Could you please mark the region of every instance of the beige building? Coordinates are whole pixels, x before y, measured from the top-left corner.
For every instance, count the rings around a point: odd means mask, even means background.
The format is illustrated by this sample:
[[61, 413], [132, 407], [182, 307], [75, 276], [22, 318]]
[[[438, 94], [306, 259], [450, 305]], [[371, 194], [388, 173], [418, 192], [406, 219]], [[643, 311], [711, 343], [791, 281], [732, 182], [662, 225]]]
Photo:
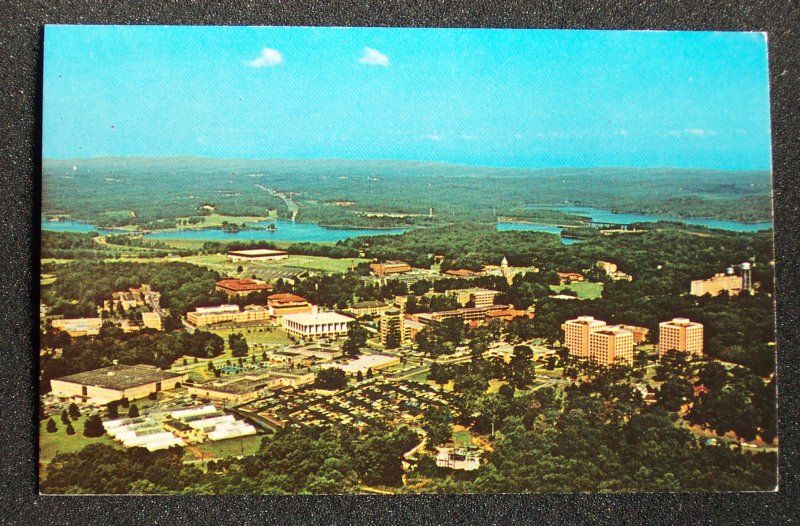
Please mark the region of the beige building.
[[312, 314], [317, 312], [317, 308], [304, 298], [294, 294], [288, 293], [276, 293], [267, 297], [267, 307], [271, 316], [276, 319], [279, 319], [285, 315], [292, 314]]
[[689, 294], [696, 296], [701, 296], [708, 294], [715, 296], [719, 294], [724, 290], [733, 295], [737, 295], [742, 291], [743, 285], [743, 280], [742, 276], [730, 274], [718, 273], [711, 278], [704, 280], [692, 280]]
[[701, 356], [703, 352], [703, 325], [699, 323], [693, 322], [685, 318], [674, 318], [673, 320], [665, 322], [659, 323], [659, 357], [663, 356], [668, 350], [675, 350], [687, 353], [693, 356]]
[[634, 338], [632, 332], [619, 325], [595, 328], [589, 332], [588, 353], [588, 359], [594, 363], [605, 366], [615, 365], [625, 365], [632, 366], [634, 355]]
[[268, 321], [270, 316], [268, 309], [262, 307], [252, 306], [248, 306], [242, 311], [238, 305], [222, 305], [211, 307], [199, 307], [195, 311], [187, 313], [187, 320], [193, 325], [197, 327], [203, 327], [216, 324], [227, 323], [255, 323]]
[[392, 310], [383, 314], [380, 319], [380, 339], [381, 343], [385, 348], [390, 342], [393, 335], [398, 346], [405, 341], [407, 336], [404, 327], [404, 316], [402, 312], [398, 310]]
[[89, 336], [98, 335], [102, 324], [102, 318], [78, 318], [76, 319], [53, 319], [51, 322], [53, 328], [62, 330], [66, 332], [72, 337]]
[[445, 293], [447, 296], [454, 297], [462, 307], [472, 303], [474, 307], [484, 307], [493, 305], [496, 296], [500, 294], [498, 291], [476, 287], [475, 288], [459, 289], [450, 290]]
[[365, 316], [370, 316], [381, 315], [392, 309], [392, 307], [386, 303], [379, 301], [363, 301], [355, 303], [350, 307], [346, 311], [358, 317]]
[[575, 319], [566, 321], [562, 326], [564, 333], [564, 344], [569, 350], [571, 356], [582, 358], [587, 358], [589, 354], [589, 335], [592, 331], [606, 326], [606, 322], [594, 318], [590, 316], [581, 316]]
[[153, 366], [141, 365], [116, 365], [51, 380], [51, 388], [55, 396], [89, 404], [101, 405], [124, 398], [131, 400], [142, 398], [151, 394], [172, 389], [186, 380], [186, 374], [176, 374], [161, 370]]
[[353, 318], [333, 312], [318, 312], [316, 313], [294, 314], [284, 315], [281, 319], [281, 325], [289, 334], [306, 339], [313, 339], [329, 337], [340, 337], [346, 335], [350, 324], [355, 321]]
[[229, 251], [227, 254], [227, 258], [232, 261], [268, 261], [283, 260], [288, 258], [288, 252], [280, 250], [266, 249], [252, 249], [248, 250], [239, 250]]
[[619, 325], [624, 329], [633, 333], [634, 343], [638, 345], [647, 341], [649, 333], [649, 329], [645, 327], [629, 325]]
[[370, 268], [375, 276], [382, 277], [393, 274], [403, 273], [411, 271], [411, 267], [409, 264], [402, 261], [389, 261], [382, 263], [374, 263], [370, 264]]
[[211, 381], [200, 384], [188, 385], [188, 393], [202, 398], [238, 404], [247, 402], [265, 395], [267, 391], [290, 387], [294, 388], [313, 383], [316, 375], [309, 369], [299, 370], [292, 370], [266, 369], [236, 375], [232, 378]]
[[163, 330], [163, 325], [161, 316], [155, 312], [146, 312], [142, 314], [142, 320], [144, 328], [151, 328], [157, 330]]
[[616, 263], [604, 261], [599, 261], [596, 263], [596, 267], [603, 271], [610, 278], [615, 281], [625, 280], [628, 281], [632, 281], [632, 276], [629, 275], [619, 270], [618, 269], [618, 265]]

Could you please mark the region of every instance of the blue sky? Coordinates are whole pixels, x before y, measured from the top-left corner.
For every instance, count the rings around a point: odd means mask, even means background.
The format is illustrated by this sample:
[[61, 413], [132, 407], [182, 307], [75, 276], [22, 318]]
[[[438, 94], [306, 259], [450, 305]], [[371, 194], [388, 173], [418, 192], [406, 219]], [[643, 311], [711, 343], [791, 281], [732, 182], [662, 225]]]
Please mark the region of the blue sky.
[[477, 165], [544, 168], [608, 166], [769, 169], [770, 155], [767, 48], [765, 34], [739, 33], [267, 27], [47, 26], [45, 32], [43, 151], [44, 158], [77, 158], [103, 156], [198, 156], [224, 158], [353, 159], [401, 159]]

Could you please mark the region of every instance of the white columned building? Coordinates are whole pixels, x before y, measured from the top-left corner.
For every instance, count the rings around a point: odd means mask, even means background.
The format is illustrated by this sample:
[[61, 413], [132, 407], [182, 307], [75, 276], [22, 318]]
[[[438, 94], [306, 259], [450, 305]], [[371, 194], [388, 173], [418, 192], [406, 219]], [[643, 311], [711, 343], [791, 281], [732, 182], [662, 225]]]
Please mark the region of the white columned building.
[[316, 313], [310, 313], [288, 314], [281, 318], [282, 327], [289, 333], [296, 336], [307, 339], [342, 336], [346, 335], [350, 324], [354, 322], [354, 318], [346, 316], [333, 312], [318, 312]]

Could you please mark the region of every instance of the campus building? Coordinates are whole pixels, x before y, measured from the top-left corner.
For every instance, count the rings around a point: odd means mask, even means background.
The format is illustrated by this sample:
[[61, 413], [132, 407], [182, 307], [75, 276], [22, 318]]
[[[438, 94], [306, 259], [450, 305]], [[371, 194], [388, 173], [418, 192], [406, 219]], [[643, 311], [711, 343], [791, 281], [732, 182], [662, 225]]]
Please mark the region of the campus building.
[[253, 292], [259, 292], [271, 290], [272, 286], [264, 282], [251, 279], [223, 279], [215, 283], [215, 290], [226, 294], [230, 298], [240, 296], [246, 296]]
[[350, 307], [346, 311], [357, 317], [381, 315], [393, 308], [389, 304], [379, 301], [363, 301], [355, 303]]
[[623, 323], [620, 327], [631, 332], [633, 335], [634, 343], [638, 345], [648, 341], [649, 329], [645, 327], [629, 325], [624, 325]]
[[241, 373], [225, 378], [202, 383], [189, 385], [188, 390], [189, 394], [204, 399], [221, 401], [226, 403], [241, 404], [263, 396], [266, 392], [280, 389], [300, 387], [314, 382], [315, 375], [310, 369], [271, 369], [267, 368]]
[[51, 388], [54, 395], [60, 398], [67, 398], [79, 402], [100, 405], [124, 398], [131, 400], [145, 397], [152, 393], [173, 389], [180, 383], [185, 381], [187, 376], [163, 371], [153, 366], [143, 365], [117, 365], [79, 373], [51, 380]]
[[663, 356], [668, 350], [675, 350], [689, 354], [693, 356], [701, 356], [703, 352], [703, 325], [697, 322], [693, 322], [686, 318], [674, 318], [673, 320], [665, 322], [659, 323], [659, 357]]
[[62, 330], [66, 332], [72, 337], [89, 336], [98, 335], [102, 324], [102, 318], [77, 318], [75, 319], [52, 319], [51, 322], [53, 328]]
[[317, 308], [304, 298], [294, 294], [288, 293], [276, 293], [267, 297], [267, 307], [271, 317], [278, 319], [289, 314], [312, 314], [317, 312]]
[[719, 294], [723, 291], [727, 291], [730, 295], [737, 295], [743, 290], [743, 280], [742, 276], [732, 274], [732, 268], [728, 274], [722, 273], [715, 274], [712, 278], [701, 280], [695, 280], [691, 281], [690, 294], [696, 296], [701, 296], [708, 294], [715, 296]]
[[476, 287], [475, 288], [459, 289], [450, 290], [445, 293], [447, 296], [455, 298], [462, 307], [471, 303], [473, 307], [484, 307], [493, 305], [496, 296], [500, 294], [498, 291]]
[[265, 308], [256, 306], [246, 306], [242, 311], [238, 305], [220, 305], [222, 306], [204, 307], [199, 307], [194, 311], [187, 313], [187, 320], [193, 325], [197, 327], [203, 327], [216, 324], [229, 323], [235, 324], [244, 323], [263, 323], [269, 320], [269, 310]]
[[371, 354], [369, 355], [362, 355], [356, 358], [338, 362], [325, 363], [320, 365], [321, 368], [337, 368], [342, 369], [345, 373], [354, 375], [360, 372], [365, 375], [369, 370], [375, 372], [401, 364], [401, 359], [397, 356], [392, 356], [380, 354]]
[[412, 269], [409, 264], [402, 261], [387, 261], [383, 263], [373, 263], [369, 265], [373, 274], [378, 277], [384, 277], [391, 274], [395, 274], [408, 272]]
[[248, 250], [235, 250], [227, 252], [227, 258], [232, 261], [268, 261], [283, 260], [288, 258], [288, 252], [280, 250], [268, 249], [250, 249]]
[[561, 284], [565, 284], [575, 282], [579, 282], [584, 281], [584, 277], [582, 274], [575, 272], [557, 272], [557, 275]]
[[589, 332], [588, 353], [588, 359], [597, 364], [605, 366], [615, 365], [625, 365], [632, 366], [634, 355], [634, 340], [633, 333], [618, 325], [606, 326], [597, 328]]
[[288, 314], [281, 317], [281, 325], [288, 333], [301, 338], [308, 339], [312, 339], [330, 337], [338, 337], [346, 335], [350, 324], [355, 320], [353, 318], [333, 312], [318, 312], [314, 313]]
[[436, 460], [436, 465], [440, 467], [458, 470], [469, 471], [475, 470], [479, 468], [481, 464], [481, 459], [482, 451], [476, 448], [438, 448]]
[[466, 307], [458, 309], [428, 313], [421, 313], [416, 315], [416, 319], [422, 323], [427, 325], [440, 322], [446, 319], [453, 318], [458, 318], [466, 322], [470, 322], [481, 323], [487, 320], [491, 312], [508, 311], [512, 307], [508, 305], [489, 305], [480, 307]]
[[623, 272], [618, 269], [618, 265], [616, 263], [605, 261], [598, 261], [595, 266], [605, 273], [605, 275], [615, 281], [622, 281], [620, 280], [632, 281], [632, 276]]
[[142, 322], [144, 327], [154, 329], [159, 331], [163, 330], [163, 324], [161, 316], [156, 312], [146, 312], [142, 314]]
[[569, 355], [581, 358], [587, 358], [589, 353], [589, 335], [592, 330], [598, 329], [606, 326], [606, 322], [594, 318], [590, 316], [581, 316], [575, 319], [566, 321], [562, 326], [564, 333], [564, 344], [569, 350]]
[[404, 328], [404, 317], [402, 312], [398, 310], [390, 310], [382, 315], [380, 319], [380, 338], [381, 344], [385, 347], [392, 344], [396, 347], [401, 344], [406, 340], [406, 336]]

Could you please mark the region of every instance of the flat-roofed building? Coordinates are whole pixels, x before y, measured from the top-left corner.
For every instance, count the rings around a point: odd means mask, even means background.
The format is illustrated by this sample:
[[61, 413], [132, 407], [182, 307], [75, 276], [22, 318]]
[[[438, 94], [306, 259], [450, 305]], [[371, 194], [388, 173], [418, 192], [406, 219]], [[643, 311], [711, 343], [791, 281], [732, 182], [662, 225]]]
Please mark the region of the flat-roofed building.
[[188, 386], [189, 393], [205, 399], [216, 400], [238, 404], [247, 402], [267, 394], [267, 391], [281, 389], [289, 387], [294, 388], [314, 383], [315, 373], [309, 369], [293, 369], [267, 368], [240, 373], [227, 378], [213, 380]]
[[561, 326], [564, 333], [564, 344], [569, 350], [571, 356], [582, 358], [587, 358], [589, 351], [589, 335], [592, 330], [606, 326], [606, 322], [594, 318], [590, 316], [581, 316], [575, 319], [568, 320]]
[[496, 296], [500, 294], [498, 291], [478, 287], [473, 288], [459, 289], [450, 290], [445, 293], [447, 296], [455, 298], [462, 306], [466, 306], [471, 303], [475, 307], [484, 307], [493, 305]]
[[458, 318], [466, 322], [475, 322], [480, 323], [486, 321], [490, 312], [507, 310], [512, 307], [508, 305], [490, 305], [479, 307], [467, 307], [445, 311], [438, 311], [430, 313], [423, 313], [416, 315], [418, 320], [424, 324], [437, 323], [450, 318]]
[[406, 334], [404, 328], [404, 317], [402, 311], [395, 309], [386, 312], [381, 316], [379, 326], [381, 343], [384, 347], [391, 348], [395, 348], [404, 343]]
[[595, 328], [589, 332], [588, 358], [590, 361], [603, 366], [618, 365], [625, 365], [632, 366], [634, 356], [633, 352], [634, 346], [634, 342], [633, 333], [618, 325]]
[[267, 307], [272, 317], [278, 319], [289, 314], [312, 314], [317, 312], [317, 308], [304, 298], [295, 294], [287, 293], [276, 293], [267, 297]]
[[731, 274], [718, 273], [711, 278], [703, 280], [695, 280], [691, 281], [690, 294], [696, 296], [701, 296], [708, 294], [715, 296], [719, 294], [723, 291], [727, 291], [730, 295], [737, 295], [743, 290], [743, 280], [742, 276]]
[[215, 285], [215, 290], [225, 293], [229, 298], [236, 297], [246, 296], [251, 293], [256, 292], [261, 292], [271, 290], [272, 286], [267, 283], [261, 281], [250, 279], [229, 279], [218, 280]]
[[425, 325], [411, 316], [409, 315], [405, 315], [403, 320], [404, 338], [405, 341], [414, 341], [416, 336], [420, 332], [424, 329]]
[[66, 332], [72, 337], [89, 336], [98, 335], [102, 324], [102, 318], [85, 318], [65, 319], [53, 319], [51, 322], [53, 328], [62, 330]]
[[369, 355], [362, 355], [357, 358], [339, 362], [333, 362], [320, 365], [321, 368], [337, 368], [342, 369], [345, 373], [354, 375], [360, 372], [364, 374], [371, 370], [375, 372], [400, 364], [401, 362], [400, 357], [380, 354], [371, 354]]
[[640, 344], [648, 341], [649, 329], [645, 327], [629, 325], [622, 324], [620, 327], [631, 332], [633, 334], [634, 344]]
[[584, 281], [584, 277], [582, 274], [575, 272], [557, 272], [557, 277], [558, 275], [561, 285], [569, 282], [579, 282]]
[[475, 470], [479, 468], [481, 464], [481, 459], [482, 451], [473, 447], [467, 448], [438, 448], [436, 460], [436, 465], [440, 467], [458, 470], [469, 471]]
[[288, 252], [280, 250], [268, 249], [248, 249], [246, 250], [238, 250], [228, 251], [227, 258], [232, 261], [268, 261], [283, 260], [288, 258]]
[[156, 312], [143, 312], [142, 315], [142, 322], [144, 327], [153, 329], [158, 330], [163, 330], [163, 324], [161, 316]]
[[531, 319], [535, 318], [535, 313], [529, 310], [525, 310], [509, 308], [503, 308], [505, 309], [491, 310], [486, 315], [486, 320], [500, 320], [507, 322], [520, 317]]
[[389, 304], [379, 301], [361, 301], [354, 304], [345, 311], [348, 312], [358, 317], [365, 316], [371, 316], [380, 315], [388, 311], [392, 308]]
[[305, 354], [288, 350], [273, 351], [269, 355], [270, 362], [293, 365], [302, 363], [307, 357]]
[[370, 264], [371, 271], [375, 276], [382, 277], [392, 274], [404, 273], [411, 271], [412, 267], [406, 262], [394, 260], [395, 261], [388, 261], [381, 263], [374, 263]]
[[313, 339], [331, 337], [340, 337], [346, 335], [350, 324], [355, 321], [353, 318], [333, 312], [315, 312], [317, 313], [289, 314], [282, 316], [281, 321], [281, 325], [289, 334], [306, 339]]
[[686, 318], [676, 318], [659, 324], [659, 357], [663, 356], [668, 350], [675, 350], [689, 354], [693, 356], [702, 356], [703, 352], [703, 325], [697, 322], [693, 322]]
[[60, 398], [67, 398], [85, 403], [101, 405], [116, 400], [126, 398], [130, 400], [146, 397], [152, 393], [173, 389], [180, 383], [186, 380], [186, 374], [179, 374], [163, 371], [153, 366], [143, 365], [117, 365], [71, 375], [51, 380], [51, 387], [54, 395]]
[[211, 307], [199, 307], [194, 311], [187, 313], [187, 320], [193, 325], [197, 327], [203, 327], [211, 325], [226, 323], [240, 324], [241, 323], [263, 323], [269, 320], [270, 317], [269, 310], [263, 307], [253, 306], [246, 306], [242, 311], [238, 305], [222, 305]]

